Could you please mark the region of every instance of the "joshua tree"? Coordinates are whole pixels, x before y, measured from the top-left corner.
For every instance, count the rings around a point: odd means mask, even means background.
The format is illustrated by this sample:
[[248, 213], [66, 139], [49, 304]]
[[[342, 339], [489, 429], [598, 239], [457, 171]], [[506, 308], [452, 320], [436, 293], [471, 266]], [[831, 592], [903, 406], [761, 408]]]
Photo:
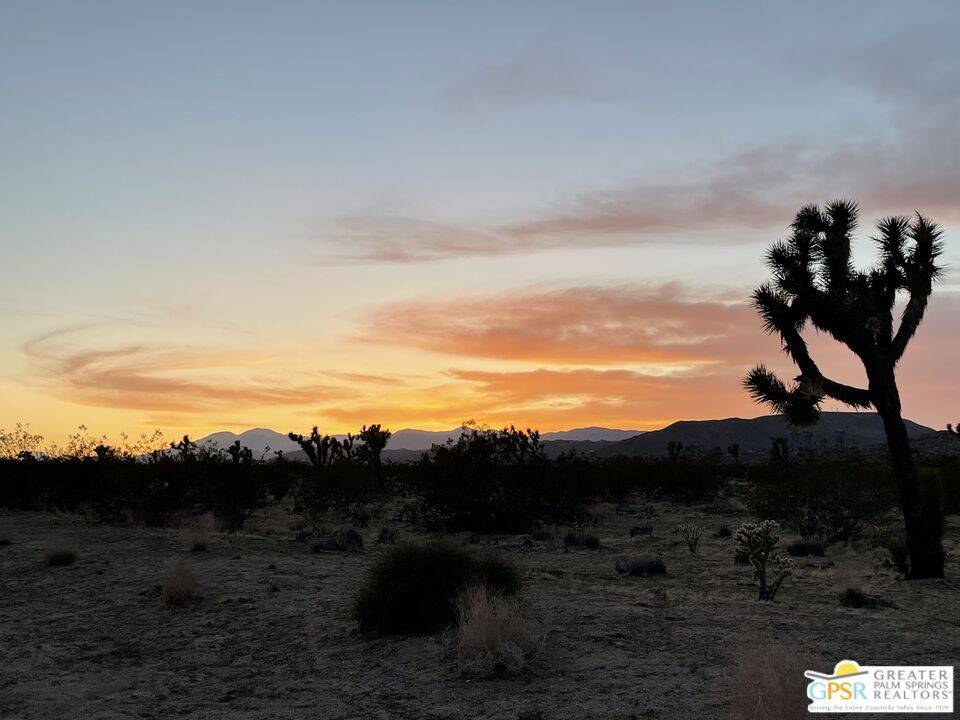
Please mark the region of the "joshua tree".
[[371, 424], [368, 428], [365, 424], [358, 435], [361, 442], [361, 453], [365, 458], [374, 468], [379, 478], [382, 471], [382, 462], [381, 455], [391, 435], [390, 430], [382, 430], [380, 424]]
[[[942, 251], [941, 230], [924, 216], [887, 218], [879, 222], [877, 244], [881, 261], [868, 272], [857, 271], [851, 263], [851, 236], [857, 224], [858, 208], [852, 201], [835, 201], [823, 209], [811, 205], [800, 210], [792, 224], [790, 239], [773, 244], [765, 256], [774, 278], [754, 291], [753, 300], [768, 332], [780, 335], [784, 349], [801, 372], [789, 387], [761, 364], [745, 377], [745, 386], [757, 401], [766, 403], [797, 425], [812, 424], [819, 419], [821, 402], [827, 397], [855, 408], [874, 407], [882, 420], [896, 476], [905, 525], [910, 578], [943, 577], [942, 525], [930, 502], [925, 502], [904, 421], [896, 378], [896, 367], [922, 320], [933, 285], [943, 271], [936, 261]], [[852, 387], [825, 377], [809, 352], [801, 333], [808, 322], [850, 349], [861, 360], [867, 377], [867, 388]], [[907, 299], [897, 328], [894, 324], [893, 311], [901, 290]]]
[[955, 438], [960, 439], [960, 422], [958, 422], [956, 429], [950, 424], [947, 425], [947, 429], [950, 434]]

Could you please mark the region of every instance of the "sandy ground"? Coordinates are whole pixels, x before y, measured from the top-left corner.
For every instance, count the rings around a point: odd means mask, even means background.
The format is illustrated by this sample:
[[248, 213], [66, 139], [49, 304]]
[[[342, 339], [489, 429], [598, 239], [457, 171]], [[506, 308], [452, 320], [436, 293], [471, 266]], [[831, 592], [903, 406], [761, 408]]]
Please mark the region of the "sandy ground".
[[[828, 670], [842, 657], [868, 664], [956, 664], [960, 656], [960, 522], [951, 517], [947, 539], [950, 580], [906, 583], [889, 570], [876, 570], [875, 551], [867, 541], [831, 547], [827, 558], [798, 558], [798, 576], [788, 580], [775, 603], [756, 602], [749, 569], [732, 563], [732, 541], [711, 536], [717, 525], [747, 519], [730, 507], [722, 512], [657, 504], [650, 518], [613, 512], [596, 529], [603, 548], [566, 551], [551, 542], [524, 549], [520, 537], [502, 538], [477, 550], [507, 554], [524, 570], [524, 596], [550, 631], [528, 678], [468, 682], [444, 658], [438, 637], [365, 639], [352, 630], [349, 607], [365, 571], [382, 551], [374, 542], [381, 521], [364, 530], [368, 548], [360, 554], [312, 553], [289, 534], [214, 535], [207, 553], [189, 553], [180, 530], [99, 527], [76, 517], [30, 514], [0, 516], [12, 544], [0, 549], [0, 718], [17, 718], [466, 718], [551, 719], [572, 718], [729, 718], [737, 662], [766, 663], [770, 648], [793, 647]], [[187, 556], [201, 580], [207, 598], [184, 608], [163, 608], [158, 595], [165, 563]], [[668, 577], [643, 579], [620, 576], [613, 570], [616, 558], [659, 553], [668, 565]], [[893, 605], [878, 609], [839, 608], [836, 594], [845, 583], [855, 583]], [[47, 567], [43, 547], [57, 538], [75, 541], [80, 557], [71, 567]], [[694, 556], [674, 531], [681, 521], [710, 526]], [[655, 536], [630, 539], [631, 524], [652, 523]]]

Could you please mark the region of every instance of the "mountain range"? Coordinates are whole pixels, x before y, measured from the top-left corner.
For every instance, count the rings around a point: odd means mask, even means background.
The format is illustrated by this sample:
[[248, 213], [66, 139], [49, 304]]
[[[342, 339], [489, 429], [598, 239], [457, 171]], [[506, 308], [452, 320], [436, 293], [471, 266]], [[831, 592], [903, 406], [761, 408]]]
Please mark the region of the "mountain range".
[[[546, 453], [550, 458], [571, 451], [599, 457], [612, 457], [617, 455], [662, 457], [666, 455], [669, 442], [680, 442], [685, 448], [707, 450], [718, 448], [723, 450], [736, 443], [744, 456], [768, 452], [774, 437], [786, 437], [794, 449], [811, 449], [837, 447], [866, 448], [881, 447], [886, 443], [883, 426], [878, 414], [866, 412], [825, 412], [817, 425], [799, 428], [792, 426], [783, 416], [771, 415], [749, 419], [737, 418], [694, 421], [677, 421], [662, 429], [648, 432], [597, 427], [589, 427], [541, 434]], [[271, 450], [282, 450], [289, 459], [306, 459], [301, 449], [285, 435], [269, 429], [255, 428], [239, 434], [226, 431], [212, 434], [198, 441], [223, 448], [238, 440], [259, 454], [268, 446]], [[384, 459], [399, 462], [412, 461], [434, 445], [458, 438], [462, 428], [447, 431], [401, 430], [393, 434], [384, 453]], [[915, 448], [922, 454], [960, 454], [960, 444], [947, 433], [907, 420], [907, 429]]]
[[[738, 444], [742, 454], [765, 453], [770, 449], [773, 438], [786, 437], [793, 448], [814, 449], [842, 446], [853, 448], [868, 448], [886, 444], [882, 421], [876, 413], [864, 412], [824, 412], [816, 425], [795, 428], [783, 415], [769, 415], [750, 419], [732, 418], [718, 420], [678, 421], [664, 428], [603, 446], [596, 451], [597, 456], [608, 457], [617, 455], [634, 456], [666, 456], [669, 442], [681, 442], [685, 448], [699, 448], [705, 450], [720, 448], [724, 450], [734, 443]], [[934, 429], [906, 420], [908, 434], [914, 441], [939, 434]]]
[[[267, 428], [253, 428], [238, 434], [228, 431], [217, 432], [200, 439], [196, 442], [219, 448], [225, 448], [237, 441], [258, 453], [269, 447], [270, 451], [281, 450], [286, 454], [300, 451], [299, 445], [284, 434]], [[446, 431], [429, 431], [414, 429], [403, 429], [393, 433], [388, 443], [388, 451], [428, 451], [434, 444], [441, 444], [450, 439], [457, 439], [463, 431], [462, 427]], [[619, 441], [637, 436], [643, 431], [616, 429], [592, 426], [564, 431], [550, 432], [541, 434], [541, 440], [553, 442], [558, 441], [577, 443], [583, 442], [594, 443]], [[339, 439], [343, 439], [346, 435], [334, 435]]]

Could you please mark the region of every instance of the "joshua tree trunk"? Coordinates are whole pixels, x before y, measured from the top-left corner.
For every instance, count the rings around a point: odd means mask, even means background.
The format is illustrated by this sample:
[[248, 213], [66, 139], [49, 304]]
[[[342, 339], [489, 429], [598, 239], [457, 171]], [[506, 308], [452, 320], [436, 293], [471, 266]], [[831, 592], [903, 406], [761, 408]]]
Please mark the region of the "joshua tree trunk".
[[900, 399], [893, 368], [888, 366], [869, 373], [870, 391], [873, 396], [875, 406], [883, 422], [888, 446], [892, 459], [905, 525], [906, 545], [910, 566], [907, 574], [910, 579], [939, 578], [944, 576], [944, 552], [941, 541], [940, 519], [930, 504], [924, 502], [917, 469], [905, 424], [902, 417]]

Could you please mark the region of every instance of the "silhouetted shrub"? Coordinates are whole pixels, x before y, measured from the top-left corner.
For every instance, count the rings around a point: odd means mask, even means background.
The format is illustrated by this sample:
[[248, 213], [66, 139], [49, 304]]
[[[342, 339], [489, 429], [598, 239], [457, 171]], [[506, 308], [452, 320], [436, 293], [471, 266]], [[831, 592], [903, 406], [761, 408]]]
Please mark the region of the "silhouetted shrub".
[[45, 557], [48, 565], [53, 566], [63, 566], [72, 565], [77, 559], [77, 552], [76, 545], [72, 542], [61, 540], [57, 540], [48, 545], [45, 551]]
[[615, 567], [618, 573], [636, 577], [647, 577], [667, 574], [665, 564], [661, 558], [651, 556], [638, 558], [617, 560]]
[[539, 527], [533, 531], [531, 535], [532, 539], [538, 541], [543, 542], [547, 542], [553, 539], [553, 533], [547, 528], [543, 527]]
[[885, 604], [879, 599], [868, 595], [858, 588], [852, 587], [848, 587], [839, 594], [839, 604], [844, 607], [859, 608], [876, 608], [881, 607]]
[[748, 505], [756, 516], [776, 519], [805, 538], [824, 537], [831, 541], [844, 541], [857, 537], [869, 523], [880, 523], [896, 504], [892, 471], [888, 461], [838, 449], [829, 453], [796, 457], [788, 460], [778, 459], [752, 469], [750, 475], [752, 485], [748, 494]]
[[591, 534], [586, 534], [569, 531], [564, 538], [564, 543], [565, 547], [577, 547], [589, 549], [600, 549], [600, 541], [598, 536]]
[[394, 544], [398, 541], [399, 535], [395, 529], [385, 527], [380, 530], [378, 537], [378, 543], [383, 544]]
[[825, 555], [825, 546], [822, 542], [814, 540], [801, 540], [790, 542], [785, 548], [788, 554], [795, 557], [799, 557], [814, 556], [821, 557]]
[[311, 544], [311, 552], [317, 552], [326, 551], [357, 552], [362, 551], [364, 547], [364, 541], [360, 532], [354, 528], [341, 528], [329, 536], [320, 538]]
[[477, 584], [485, 586], [491, 592], [506, 596], [516, 594], [520, 586], [520, 577], [514, 566], [496, 557], [479, 558], [463, 547], [446, 542], [403, 543], [389, 549], [369, 571], [357, 597], [353, 614], [361, 632], [374, 633], [425, 634], [452, 624], [456, 619], [456, 599], [467, 587]]

